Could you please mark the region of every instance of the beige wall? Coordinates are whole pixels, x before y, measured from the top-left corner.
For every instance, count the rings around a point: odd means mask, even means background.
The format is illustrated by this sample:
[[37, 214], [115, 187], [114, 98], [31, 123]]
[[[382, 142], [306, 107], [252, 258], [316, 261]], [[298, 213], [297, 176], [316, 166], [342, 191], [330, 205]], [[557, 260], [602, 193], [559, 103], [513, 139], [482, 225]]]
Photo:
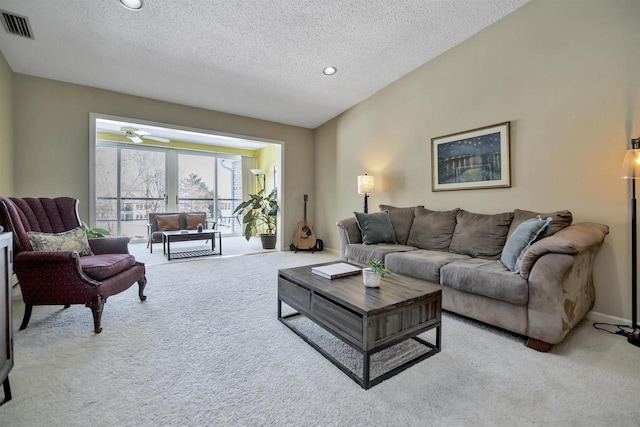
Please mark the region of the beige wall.
[[89, 112], [146, 120], [280, 141], [284, 141], [284, 164], [283, 168], [284, 190], [282, 197], [282, 238], [284, 247], [288, 247], [302, 211], [297, 198], [313, 186], [313, 132], [307, 129], [169, 103], [93, 88], [23, 75], [14, 74], [15, 157], [15, 195], [20, 196], [53, 196], [66, 195], [80, 198], [80, 214], [83, 219], [88, 219], [89, 195]]
[[[449, 209], [457, 207], [480, 213], [495, 213], [519, 208], [540, 211], [570, 209], [576, 220], [606, 223], [611, 229], [598, 256], [595, 268], [597, 298], [594, 312], [630, 319], [631, 315], [630, 288], [630, 201], [629, 182], [620, 178], [620, 166], [630, 138], [640, 137], [640, 48], [640, 2], [631, 0], [601, 1], [534, 1], [315, 130], [316, 190], [321, 206], [316, 207], [316, 234], [331, 248], [338, 248], [334, 222], [362, 209], [362, 196], [356, 195], [356, 176], [363, 173], [375, 174], [377, 187], [369, 202], [375, 211], [380, 203], [407, 206], [423, 204], [432, 209]], [[512, 188], [502, 189], [431, 192], [430, 138], [505, 121], [511, 121], [511, 152]]]
[[13, 175], [14, 171], [13, 164], [13, 110], [12, 106], [13, 84], [13, 72], [0, 51], [0, 195], [7, 196], [12, 196], [14, 187], [13, 182]]

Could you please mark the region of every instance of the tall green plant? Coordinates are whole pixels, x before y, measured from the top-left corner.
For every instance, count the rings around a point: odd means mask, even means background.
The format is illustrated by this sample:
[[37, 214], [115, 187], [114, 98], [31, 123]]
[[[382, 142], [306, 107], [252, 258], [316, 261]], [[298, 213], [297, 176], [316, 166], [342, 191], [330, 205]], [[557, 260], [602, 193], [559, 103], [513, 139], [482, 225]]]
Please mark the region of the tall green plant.
[[106, 229], [98, 228], [91, 228], [83, 221], [82, 220], [82, 224], [84, 228], [87, 235], [87, 238], [91, 238], [104, 237], [108, 236], [111, 234]]
[[277, 213], [279, 209], [277, 202], [277, 189], [274, 188], [268, 195], [265, 189], [261, 189], [257, 194], [250, 194], [248, 199], [237, 206], [233, 213], [235, 215], [242, 215], [243, 233], [247, 241], [256, 232], [259, 227], [264, 227], [265, 234], [276, 234], [277, 228]]

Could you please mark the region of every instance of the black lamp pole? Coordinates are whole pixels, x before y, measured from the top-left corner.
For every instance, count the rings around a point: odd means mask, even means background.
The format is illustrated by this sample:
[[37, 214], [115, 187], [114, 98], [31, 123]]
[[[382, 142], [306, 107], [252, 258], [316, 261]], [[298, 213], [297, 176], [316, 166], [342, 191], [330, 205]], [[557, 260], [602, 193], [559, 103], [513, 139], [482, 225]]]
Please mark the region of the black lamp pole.
[[363, 213], [367, 214], [368, 212], [368, 199], [369, 195], [366, 193], [364, 193], [364, 200]]
[[[631, 216], [631, 236], [632, 276], [632, 323], [631, 325], [632, 331], [628, 336], [628, 341], [636, 346], [640, 346], [640, 332], [636, 332], [638, 328], [637, 319], [637, 301], [638, 297], [637, 292], [637, 230], [636, 207], [635, 174], [633, 179], [631, 179], [632, 183]], [[640, 149], [640, 138], [630, 140], [632, 144], [632, 149]]]

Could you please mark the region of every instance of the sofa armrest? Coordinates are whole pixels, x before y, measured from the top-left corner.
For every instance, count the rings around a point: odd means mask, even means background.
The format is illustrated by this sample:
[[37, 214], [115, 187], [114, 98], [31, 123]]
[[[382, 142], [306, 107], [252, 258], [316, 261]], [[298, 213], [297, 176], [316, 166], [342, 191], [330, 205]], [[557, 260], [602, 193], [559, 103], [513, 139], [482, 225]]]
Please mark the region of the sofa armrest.
[[349, 244], [358, 243], [362, 243], [362, 238], [361, 233], [356, 221], [355, 217], [338, 220], [336, 224], [337, 228], [340, 245], [340, 256], [343, 261], [345, 257], [346, 246]]
[[93, 253], [97, 255], [104, 254], [128, 254], [128, 244], [131, 238], [127, 237], [102, 237], [96, 238], [88, 239], [89, 244]]
[[524, 279], [528, 279], [534, 265], [539, 258], [546, 254], [553, 253], [569, 255], [576, 255], [594, 246], [600, 246], [609, 230], [608, 226], [596, 223], [584, 222], [574, 224], [557, 232], [553, 235], [540, 240], [531, 245], [525, 252], [520, 263], [520, 274]]
[[549, 344], [556, 344], [562, 340], [566, 334], [582, 320], [593, 306], [595, 299], [595, 290], [593, 280], [593, 270], [594, 260], [608, 230], [608, 226], [592, 223], [578, 223], [560, 231], [555, 234], [536, 243], [527, 252], [527, 264], [525, 265], [529, 288], [529, 297], [527, 307], [527, 336]]

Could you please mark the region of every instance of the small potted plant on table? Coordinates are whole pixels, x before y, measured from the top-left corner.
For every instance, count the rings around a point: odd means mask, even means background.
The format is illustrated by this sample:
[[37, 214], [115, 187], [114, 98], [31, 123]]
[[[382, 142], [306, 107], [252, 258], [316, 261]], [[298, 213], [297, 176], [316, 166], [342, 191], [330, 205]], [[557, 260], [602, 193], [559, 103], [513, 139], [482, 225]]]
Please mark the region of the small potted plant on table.
[[384, 274], [390, 273], [390, 270], [387, 269], [382, 262], [378, 260], [370, 259], [367, 264], [367, 268], [363, 268], [363, 278], [364, 286], [371, 288], [376, 288], [380, 286], [380, 281]]

